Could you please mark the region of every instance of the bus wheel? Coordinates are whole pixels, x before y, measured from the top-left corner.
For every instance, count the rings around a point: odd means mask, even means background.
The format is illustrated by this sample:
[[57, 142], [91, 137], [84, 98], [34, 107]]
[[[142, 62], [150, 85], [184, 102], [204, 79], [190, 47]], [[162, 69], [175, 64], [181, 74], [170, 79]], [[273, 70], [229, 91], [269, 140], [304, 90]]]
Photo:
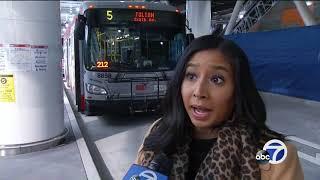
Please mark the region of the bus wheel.
[[95, 116], [96, 115], [95, 108], [87, 101], [85, 101], [85, 109], [84, 114], [88, 116]]

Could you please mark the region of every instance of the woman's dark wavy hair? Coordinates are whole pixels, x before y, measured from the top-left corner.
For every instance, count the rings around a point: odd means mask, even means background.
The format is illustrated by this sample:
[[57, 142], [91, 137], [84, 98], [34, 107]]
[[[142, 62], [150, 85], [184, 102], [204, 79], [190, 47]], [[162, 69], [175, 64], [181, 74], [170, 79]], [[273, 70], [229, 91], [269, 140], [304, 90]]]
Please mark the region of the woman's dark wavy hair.
[[171, 152], [176, 145], [183, 144], [187, 137], [191, 137], [192, 129], [193, 126], [185, 109], [184, 106], [181, 93], [181, 86], [185, 76], [186, 66], [192, 56], [197, 52], [210, 49], [217, 49], [223, 54], [232, 66], [234, 71], [235, 87], [235, 98], [234, 115], [237, 120], [245, 121], [244, 123], [252, 126], [254, 137], [260, 139], [262, 130], [268, 131], [275, 135], [278, 139], [284, 139], [284, 136], [269, 129], [265, 124], [266, 118], [266, 110], [264, 102], [258, 92], [251, 74], [248, 59], [243, 50], [237, 45], [233, 41], [212, 35], [207, 35], [194, 39], [191, 43], [185, 50], [176, 67], [174, 75], [169, 85], [167, 93], [162, 106], [164, 113], [163, 117], [158, 124], [156, 128], [154, 128], [144, 142], [144, 150]]

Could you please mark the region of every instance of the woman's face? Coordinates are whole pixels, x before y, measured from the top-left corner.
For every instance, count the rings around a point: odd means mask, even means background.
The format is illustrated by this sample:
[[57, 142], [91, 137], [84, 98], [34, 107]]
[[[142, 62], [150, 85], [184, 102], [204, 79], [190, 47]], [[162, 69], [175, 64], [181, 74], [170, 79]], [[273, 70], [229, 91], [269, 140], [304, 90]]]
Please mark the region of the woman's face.
[[182, 84], [181, 90], [184, 106], [194, 126], [196, 131], [207, 132], [212, 131], [213, 127], [220, 124], [228, 118], [229, 118], [233, 108], [234, 102], [234, 91], [235, 87], [233, 72], [232, 68], [222, 53], [219, 50], [213, 49], [196, 52], [187, 64], [186, 71]]

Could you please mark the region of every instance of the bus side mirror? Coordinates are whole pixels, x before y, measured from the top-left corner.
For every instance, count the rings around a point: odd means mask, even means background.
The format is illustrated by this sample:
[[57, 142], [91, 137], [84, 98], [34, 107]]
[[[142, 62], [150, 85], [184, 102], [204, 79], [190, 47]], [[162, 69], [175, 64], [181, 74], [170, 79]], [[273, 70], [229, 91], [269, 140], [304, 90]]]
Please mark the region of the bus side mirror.
[[192, 41], [194, 40], [194, 34], [193, 33], [189, 33], [187, 34], [186, 35], [187, 44], [188, 46], [191, 42]]
[[78, 15], [78, 17], [76, 21], [75, 28], [74, 32], [75, 31], [74, 35], [75, 33], [75, 38], [78, 40], [84, 40], [85, 38], [85, 32], [86, 18], [82, 15]]

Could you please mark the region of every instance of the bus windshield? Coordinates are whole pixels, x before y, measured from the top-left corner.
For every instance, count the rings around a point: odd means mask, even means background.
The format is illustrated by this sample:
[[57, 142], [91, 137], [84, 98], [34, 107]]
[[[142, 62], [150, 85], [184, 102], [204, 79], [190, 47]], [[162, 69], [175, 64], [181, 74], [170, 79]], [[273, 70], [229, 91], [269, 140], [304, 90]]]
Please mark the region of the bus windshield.
[[98, 27], [88, 27], [88, 34], [86, 52], [86, 69], [94, 71], [157, 71], [172, 70], [175, 66], [185, 46], [185, 38], [182, 29], [170, 27], [146, 26], [130, 25], [105, 25]]

